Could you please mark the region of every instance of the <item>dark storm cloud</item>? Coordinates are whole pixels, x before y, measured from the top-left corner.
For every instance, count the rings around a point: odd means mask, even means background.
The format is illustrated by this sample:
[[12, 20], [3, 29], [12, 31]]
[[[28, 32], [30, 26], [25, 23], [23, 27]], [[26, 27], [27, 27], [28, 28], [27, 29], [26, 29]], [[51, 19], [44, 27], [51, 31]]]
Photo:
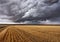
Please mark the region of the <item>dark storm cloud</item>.
[[12, 0], [14, 1], [10, 0], [9, 1], [6, 5], [4, 3], [5, 7], [9, 8], [7, 10], [6, 8], [4, 9], [9, 11], [7, 11], [8, 15], [8, 16], [12, 16], [10, 20], [14, 21], [12, 22], [17, 22], [23, 24], [46, 24], [50, 23], [48, 24], [53, 23], [54, 24], [55, 23], [59, 23], [60, 22], [59, 17], [60, 19], [60, 0]]
[[32, 21], [32, 23], [36, 21], [38, 23], [40, 21], [45, 21], [50, 19], [51, 21], [51, 19], [55, 20], [52, 18], [57, 17], [55, 18], [60, 17], [60, 7], [59, 3], [60, 5], [60, 0], [50, 0], [52, 1], [48, 0], [30, 0], [32, 1], [28, 0], [25, 2], [22, 1], [22, 3], [25, 3], [21, 5], [21, 7], [20, 14], [16, 15], [13, 19], [17, 22], [23, 22], [28, 21]]

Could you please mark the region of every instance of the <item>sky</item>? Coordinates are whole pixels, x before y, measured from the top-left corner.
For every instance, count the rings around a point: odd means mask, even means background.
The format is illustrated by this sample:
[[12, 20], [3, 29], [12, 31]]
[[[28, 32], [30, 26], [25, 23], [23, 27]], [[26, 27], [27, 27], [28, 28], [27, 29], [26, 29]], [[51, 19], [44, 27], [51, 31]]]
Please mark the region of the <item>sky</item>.
[[17, 25], [17, 23], [22, 24], [60, 24], [60, 0], [0, 0], [0, 24], [11, 24], [9, 23], [14, 24], [16, 23]]

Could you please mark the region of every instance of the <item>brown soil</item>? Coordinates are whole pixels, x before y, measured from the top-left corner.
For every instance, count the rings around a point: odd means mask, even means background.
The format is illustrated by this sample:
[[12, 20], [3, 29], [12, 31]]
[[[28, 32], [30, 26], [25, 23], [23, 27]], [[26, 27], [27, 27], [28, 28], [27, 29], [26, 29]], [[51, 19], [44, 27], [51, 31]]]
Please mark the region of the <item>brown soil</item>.
[[14, 25], [16, 26], [12, 25], [14, 26], [8, 26], [4, 29], [2, 30], [0, 29], [1, 30], [0, 35], [0, 42], [60, 42], [60, 26], [26, 26]]

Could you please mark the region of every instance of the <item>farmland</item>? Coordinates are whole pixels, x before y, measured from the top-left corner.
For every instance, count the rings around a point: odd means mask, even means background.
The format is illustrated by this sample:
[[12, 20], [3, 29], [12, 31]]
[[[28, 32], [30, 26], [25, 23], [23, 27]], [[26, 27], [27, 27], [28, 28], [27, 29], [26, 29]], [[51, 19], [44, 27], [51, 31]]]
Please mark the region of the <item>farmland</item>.
[[60, 26], [45, 26], [41, 25], [43, 26], [37, 25], [8, 25], [1, 28], [0, 26], [0, 42], [60, 42]]

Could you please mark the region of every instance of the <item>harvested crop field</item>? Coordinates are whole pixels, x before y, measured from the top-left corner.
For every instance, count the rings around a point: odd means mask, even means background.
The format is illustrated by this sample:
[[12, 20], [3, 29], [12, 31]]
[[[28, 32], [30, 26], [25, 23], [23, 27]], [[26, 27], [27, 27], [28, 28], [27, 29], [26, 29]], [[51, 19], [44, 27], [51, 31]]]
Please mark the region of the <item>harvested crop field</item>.
[[47, 26], [33, 25], [8, 25], [1, 28], [0, 26], [0, 42], [60, 42], [60, 26]]

